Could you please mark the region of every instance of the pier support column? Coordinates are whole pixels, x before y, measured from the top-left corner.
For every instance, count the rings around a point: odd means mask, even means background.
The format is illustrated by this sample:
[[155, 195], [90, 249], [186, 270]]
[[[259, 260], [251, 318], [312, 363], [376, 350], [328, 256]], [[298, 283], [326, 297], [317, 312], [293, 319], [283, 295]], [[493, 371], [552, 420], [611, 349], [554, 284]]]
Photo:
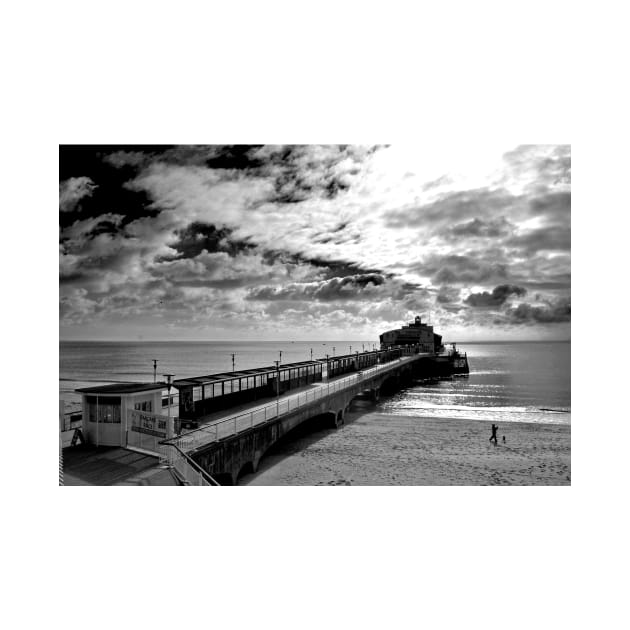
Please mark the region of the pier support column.
[[380, 388], [374, 388], [370, 390], [370, 399], [375, 403], [379, 401], [380, 397]]
[[344, 415], [344, 409], [341, 409], [337, 414], [335, 424], [336, 428], [338, 428], [344, 424], [345, 424]]

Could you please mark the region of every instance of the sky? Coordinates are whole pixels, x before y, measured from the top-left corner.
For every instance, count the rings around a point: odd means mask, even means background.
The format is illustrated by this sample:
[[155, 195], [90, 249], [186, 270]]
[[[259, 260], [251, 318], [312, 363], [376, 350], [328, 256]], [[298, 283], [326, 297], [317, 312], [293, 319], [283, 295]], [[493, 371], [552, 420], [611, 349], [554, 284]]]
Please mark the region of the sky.
[[311, 340], [376, 339], [381, 332], [398, 327], [419, 315], [448, 341], [523, 340], [564, 340], [570, 338], [571, 267], [570, 250], [571, 155], [569, 145], [423, 145], [415, 142], [404, 146], [314, 145], [60, 146], [59, 208], [60, 226], [60, 339], [65, 340]]

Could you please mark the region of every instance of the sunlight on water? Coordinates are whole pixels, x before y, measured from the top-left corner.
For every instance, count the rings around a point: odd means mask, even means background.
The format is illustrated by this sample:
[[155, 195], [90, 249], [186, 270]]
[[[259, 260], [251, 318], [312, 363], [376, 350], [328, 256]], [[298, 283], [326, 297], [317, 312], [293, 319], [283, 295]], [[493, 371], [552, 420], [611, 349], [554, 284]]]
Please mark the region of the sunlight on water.
[[449, 379], [432, 379], [421, 381], [381, 402], [378, 408], [389, 414], [422, 417], [442, 417], [511, 422], [530, 422], [558, 424], [570, 424], [570, 343], [522, 343], [518, 344], [478, 344], [462, 345], [461, 350], [468, 352], [471, 372], [468, 376]]

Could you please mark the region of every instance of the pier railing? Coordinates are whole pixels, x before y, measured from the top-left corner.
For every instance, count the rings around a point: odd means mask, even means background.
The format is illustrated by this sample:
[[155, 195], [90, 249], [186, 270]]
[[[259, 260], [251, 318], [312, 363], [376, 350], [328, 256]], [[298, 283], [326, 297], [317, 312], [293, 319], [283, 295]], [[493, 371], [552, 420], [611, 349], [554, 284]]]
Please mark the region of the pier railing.
[[160, 462], [168, 465], [174, 469], [184, 485], [203, 486], [219, 486], [220, 484], [205, 471], [180, 448], [180, 444], [177, 442], [162, 443], [160, 447], [160, 453], [159, 458]]
[[266, 423], [295, 410], [300, 407], [368, 380], [381, 373], [388, 371], [397, 366], [414, 360], [419, 354], [415, 354], [411, 356], [404, 356], [391, 362], [368, 368], [344, 378], [337, 379], [310, 390], [290, 395], [261, 407], [205, 425], [184, 434], [166, 443], [171, 444], [177, 443], [178, 449], [185, 453], [241, 432]]

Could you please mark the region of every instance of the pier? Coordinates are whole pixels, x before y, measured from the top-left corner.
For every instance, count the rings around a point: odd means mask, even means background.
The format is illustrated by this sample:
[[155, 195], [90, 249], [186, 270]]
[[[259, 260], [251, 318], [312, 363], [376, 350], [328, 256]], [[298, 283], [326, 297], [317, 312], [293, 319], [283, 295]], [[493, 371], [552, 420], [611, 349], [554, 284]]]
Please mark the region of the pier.
[[274, 444], [306, 421], [313, 421], [323, 427], [337, 428], [343, 425], [352, 400], [360, 395], [377, 401], [382, 393], [391, 393], [417, 378], [442, 377], [468, 373], [467, 355], [458, 352], [454, 343], [451, 352], [445, 353], [441, 336], [434, 333], [433, 328], [416, 317], [415, 321], [400, 329], [386, 332], [380, 336], [381, 348], [340, 355], [321, 358], [298, 362], [282, 363], [282, 352], [274, 365], [198, 376], [173, 379], [174, 374], [164, 374], [166, 381], [157, 381], [154, 369], [154, 382], [116, 383], [76, 389], [82, 396], [82, 413], [68, 412], [60, 404], [60, 446], [117, 447], [156, 459], [156, 465], [170, 470], [175, 480], [185, 485], [234, 485], [244, 474], [256, 472], [264, 455]]
[[243, 474], [256, 472], [261, 459], [270, 447], [289, 432], [307, 420], [320, 418], [323, 426], [334, 428], [343, 425], [346, 412], [352, 400], [360, 394], [367, 393], [374, 401], [378, 400], [382, 390], [393, 391], [416, 377], [445, 375], [449, 373], [449, 358], [431, 353], [419, 353], [415, 348], [405, 348], [399, 358], [344, 376], [329, 378], [325, 374], [325, 380], [264, 402], [213, 414], [205, 418], [200, 427], [161, 443], [163, 460], [178, 470], [187, 483], [194, 485], [234, 485]]

